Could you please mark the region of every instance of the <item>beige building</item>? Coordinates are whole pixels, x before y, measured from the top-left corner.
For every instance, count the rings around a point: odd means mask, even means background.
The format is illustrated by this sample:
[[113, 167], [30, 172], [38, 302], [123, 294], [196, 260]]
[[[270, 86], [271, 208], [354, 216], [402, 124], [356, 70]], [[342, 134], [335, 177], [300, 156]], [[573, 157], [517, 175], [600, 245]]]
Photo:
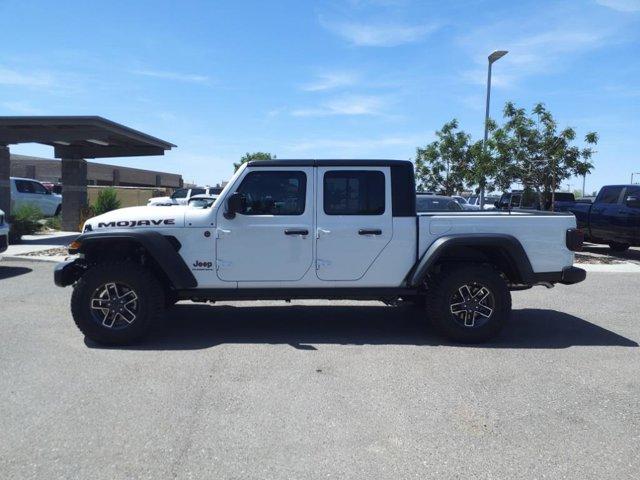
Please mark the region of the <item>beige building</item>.
[[[152, 187], [173, 189], [182, 187], [183, 183], [182, 176], [178, 174], [125, 167], [87, 161], [87, 175], [88, 185]], [[32, 178], [43, 182], [60, 183], [62, 177], [60, 160], [12, 154], [10, 154], [10, 175], [14, 177]]]

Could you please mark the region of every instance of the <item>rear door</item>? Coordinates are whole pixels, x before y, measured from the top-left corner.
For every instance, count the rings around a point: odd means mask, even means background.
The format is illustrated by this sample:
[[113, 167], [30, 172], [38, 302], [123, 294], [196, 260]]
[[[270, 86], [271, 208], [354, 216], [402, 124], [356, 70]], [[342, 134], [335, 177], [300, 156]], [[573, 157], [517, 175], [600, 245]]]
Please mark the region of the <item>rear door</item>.
[[393, 230], [390, 167], [355, 167], [319, 167], [317, 172], [316, 271], [319, 279], [328, 281], [347, 280], [357, 280], [363, 277], [365, 273], [392, 238]]

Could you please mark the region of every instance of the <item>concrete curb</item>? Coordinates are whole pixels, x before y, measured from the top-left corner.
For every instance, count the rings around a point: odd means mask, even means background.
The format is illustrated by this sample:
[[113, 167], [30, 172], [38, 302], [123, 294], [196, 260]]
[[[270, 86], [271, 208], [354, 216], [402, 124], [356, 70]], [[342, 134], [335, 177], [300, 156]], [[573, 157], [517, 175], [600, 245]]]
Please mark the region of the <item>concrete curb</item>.
[[52, 263], [58, 263], [65, 260], [68, 257], [56, 257], [34, 256], [7, 255], [0, 254], [0, 261], [8, 260], [13, 261], [37, 262]]
[[630, 273], [640, 273], [640, 265], [634, 263], [628, 262], [623, 263], [609, 264], [575, 264], [576, 267], [582, 268], [588, 272]]

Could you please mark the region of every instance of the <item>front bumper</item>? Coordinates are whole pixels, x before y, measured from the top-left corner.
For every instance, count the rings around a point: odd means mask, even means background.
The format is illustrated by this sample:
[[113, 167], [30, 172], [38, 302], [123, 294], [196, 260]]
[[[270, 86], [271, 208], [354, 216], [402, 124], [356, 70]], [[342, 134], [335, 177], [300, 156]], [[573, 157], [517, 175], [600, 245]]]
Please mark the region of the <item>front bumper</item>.
[[65, 287], [76, 282], [85, 271], [85, 267], [80, 263], [78, 258], [74, 258], [57, 264], [54, 269], [54, 284], [60, 287]]

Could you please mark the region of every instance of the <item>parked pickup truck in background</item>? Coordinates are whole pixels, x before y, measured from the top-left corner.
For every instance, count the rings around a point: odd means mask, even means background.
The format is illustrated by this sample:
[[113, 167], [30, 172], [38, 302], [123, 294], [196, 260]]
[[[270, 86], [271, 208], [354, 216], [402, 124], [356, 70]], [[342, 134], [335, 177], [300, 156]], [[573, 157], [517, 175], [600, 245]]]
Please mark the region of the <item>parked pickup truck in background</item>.
[[640, 246], [640, 185], [610, 185], [602, 188], [593, 202], [587, 203], [576, 202], [568, 210], [575, 215], [578, 227], [584, 232], [585, 239], [594, 243], [608, 244], [613, 251], [621, 252], [626, 250], [631, 246]]
[[19, 208], [24, 205], [30, 204], [38, 208], [43, 215], [49, 217], [58, 215], [61, 211], [62, 196], [51, 192], [41, 183], [33, 179], [10, 177], [11, 212], [13, 213]]
[[510, 291], [557, 283], [572, 284], [584, 280], [586, 272], [573, 266], [574, 251], [582, 246], [574, 215], [531, 212], [455, 211], [417, 214], [413, 164], [407, 161], [377, 160], [272, 160], [244, 163], [210, 208], [174, 207], [138, 207], [115, 210], [86, 221], [82, 234], [70, 245], [69, 252], [78, 256], [56, 266], [54, 280], [58, 286], [74, 285], [71, 303], [72, 315], [81, 332], [97, 342], [118, 344], [134, 341], [145, 334], [164, 309], [179, 300], [205, 301], [280, 299], [342, 299], [379, 300], [391, 305], [409, 302], [421, 306], [436, 328], [453, 341], [480, 342], [496, 336], [512, 310]]

